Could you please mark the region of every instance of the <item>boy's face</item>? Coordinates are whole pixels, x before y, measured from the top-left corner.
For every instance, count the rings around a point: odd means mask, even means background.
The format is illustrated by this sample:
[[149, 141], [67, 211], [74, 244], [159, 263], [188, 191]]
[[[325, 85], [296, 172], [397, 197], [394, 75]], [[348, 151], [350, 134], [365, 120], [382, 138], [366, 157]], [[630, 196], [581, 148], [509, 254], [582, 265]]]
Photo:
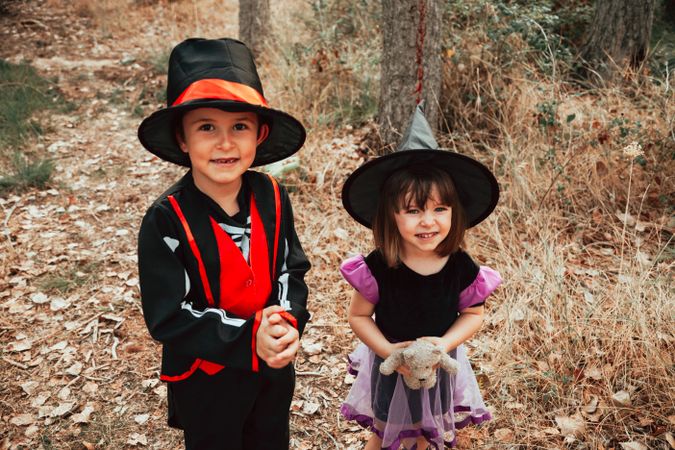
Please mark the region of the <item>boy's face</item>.
[[228, 188], [239, 189], [242, 174], [248, 170], [254, 160], [258, 143], [258, 116], [252, 112], [229, 112], [213, 108], [199, 108], [186, 113], [182, 118], [183, 136], [177, 133], [177, 139], [182, 151], [187, 153], [190, 159], [195, 183], [199, 189], [208, 194], [220, 192]]

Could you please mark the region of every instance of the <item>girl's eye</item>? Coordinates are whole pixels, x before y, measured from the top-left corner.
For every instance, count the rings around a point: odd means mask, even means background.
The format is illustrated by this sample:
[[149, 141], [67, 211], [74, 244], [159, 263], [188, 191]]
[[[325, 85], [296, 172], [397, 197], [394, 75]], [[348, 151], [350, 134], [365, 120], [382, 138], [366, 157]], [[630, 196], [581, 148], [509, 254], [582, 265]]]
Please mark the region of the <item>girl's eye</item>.
[[419, 209], [415, 208], [410, 208], [406, 210], [407, 215], [408, 214], [417, 214], [419, 213]]
[[444, 212], [448, 210], [448, 208], [444, 206], [439, 206], [441, 207], [436, 207], [435, 210], [437, 212]]

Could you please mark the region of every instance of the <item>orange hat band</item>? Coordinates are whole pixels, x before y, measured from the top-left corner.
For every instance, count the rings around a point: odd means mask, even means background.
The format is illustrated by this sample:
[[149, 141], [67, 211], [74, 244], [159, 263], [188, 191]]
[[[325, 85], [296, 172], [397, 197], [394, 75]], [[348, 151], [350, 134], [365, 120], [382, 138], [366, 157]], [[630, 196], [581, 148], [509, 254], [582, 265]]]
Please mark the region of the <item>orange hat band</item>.
[[203, 79], [193, 83], [185, 89], [172, 105], [175, 106], [192, 100], [203, 99], [212, 99], [229, 100], [243, 102], [258, 106], [268, 107], [266, 100], [258, 91], [251, 87], [240, 83], [232, 82], [220, 79]]

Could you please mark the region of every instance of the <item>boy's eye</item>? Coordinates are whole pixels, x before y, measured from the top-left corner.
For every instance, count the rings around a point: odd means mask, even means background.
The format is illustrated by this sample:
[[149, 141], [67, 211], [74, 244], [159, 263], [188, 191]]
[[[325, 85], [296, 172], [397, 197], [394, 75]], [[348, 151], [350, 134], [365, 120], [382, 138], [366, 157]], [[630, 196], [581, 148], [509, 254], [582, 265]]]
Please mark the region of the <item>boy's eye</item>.
[[211, 124], [206, 123], [199, 126], [198, 130], [203, 131], [210, 131], [214, 130], [214, 126]]
[[248, 125], [244, 123], [238, 123], [234, 125], [234, 129], [240, 131], [248, 129]]

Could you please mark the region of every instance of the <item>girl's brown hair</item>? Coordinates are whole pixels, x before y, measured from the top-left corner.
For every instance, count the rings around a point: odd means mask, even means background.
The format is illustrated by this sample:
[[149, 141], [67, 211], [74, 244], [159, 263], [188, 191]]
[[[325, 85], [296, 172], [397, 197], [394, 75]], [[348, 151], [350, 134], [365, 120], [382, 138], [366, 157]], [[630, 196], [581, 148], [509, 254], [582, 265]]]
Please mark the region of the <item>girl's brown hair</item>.
[[467, 225], [463, 208], [453, 181], [448, 173], [430, 165], [418, 164], [396, 171], [385, 181], [380, 192], [378, 207], [374, 218], [372, 227], [374, 236], [375, 246], [381, 251], [388, 266], [394, 268], [400, 261], [400, 253], [402, 249], [402, 238], [398, 230], [395, 219], [395, 213], [412, 205], [423, 207], [431, 196], [433, 189], [437, 188], [440, 202], [452, 208], [451, 228], [447, 237], [436, 247], [436, 253], [440, 256], [446, 256], [457, 251], [462, 244]]

